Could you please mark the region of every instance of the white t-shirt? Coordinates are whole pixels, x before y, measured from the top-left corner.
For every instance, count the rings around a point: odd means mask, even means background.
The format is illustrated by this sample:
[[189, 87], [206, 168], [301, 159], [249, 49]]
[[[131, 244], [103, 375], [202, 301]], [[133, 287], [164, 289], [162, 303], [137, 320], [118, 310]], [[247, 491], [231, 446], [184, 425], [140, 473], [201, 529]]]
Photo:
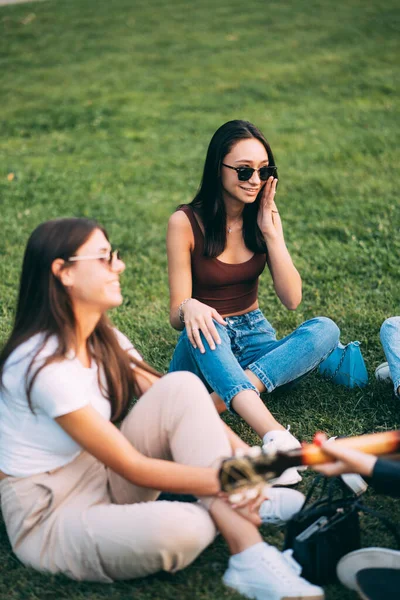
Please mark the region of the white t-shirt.
[[[0, 470], [11, 476], [24, 477], [52, 470], [70, 462], [83, 450], [61, 427], [54, 419], [91, 404], [105, 419], [110, 420], [111, 414], [111, 404], [102, 394], [98, 381], [98, 368], [94, 362], [90, 368], [85, 368], [73, 354], [60, 362], [54, 362], [42, 369], [38, 375], [32, 388], [31, 398], [34, 415], [29, 407], [26, 392], [26, 375], [28, 367], [34, 355], [43, 342], [44, 334], [37, 334], [16, 348], [6, 361], [3, 373], [3, 386], [0, 390]], [[31, 374], [42, 364], [44, 359], [53, 354], [57, 344], [56, 337], [51, 337], [35, 361]], [[126, 336], [114, 328], [115, 333], [122, 348], [131, 352], [136, 358], [142, 359]], [[105, 378], [101, 373], [101, 381], [105, 383]]]

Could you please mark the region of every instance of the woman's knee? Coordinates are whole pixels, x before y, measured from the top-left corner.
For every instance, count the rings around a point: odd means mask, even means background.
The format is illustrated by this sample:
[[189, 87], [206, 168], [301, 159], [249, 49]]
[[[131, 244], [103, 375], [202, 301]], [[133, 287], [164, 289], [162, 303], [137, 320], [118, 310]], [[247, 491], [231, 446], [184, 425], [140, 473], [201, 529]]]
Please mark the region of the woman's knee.
[[198, 376], [188, 371], [175, 371], [164, 376], [162, 379], [165, 392], [165, 397], [170, 397], [175, 407], [179, 404], [188, 405], [202, 401], [210, 403], [212, 402], [209, 394], [205, 386]]
[[389, 342], [394, 333], [400, 334], [400, 316], [395, 316], [389, 318], [384, 321], [380, 329], [380, 338], [382, 343]]
[[183, 390], [186, 394], [189, 390], [192, 391], [199, 392], [207, 391], [204, 385], [197, 375], [189, 371], [182, 370], [173, 372], [166, 375], [160, 380], [164, 382], [165, 387], [179, 391]]
[[160, 533], [160, 543], [162, 550], [164, 566], [164, 570], [173, 572], [184, 568], [190, 564], [203, 550], [213, 542], [216, 534], [216, 528], [211, 518], [206, 510], [196, 505], [189, 505], [185, 509], [185, 514], [181, 514], [178, 519], [166, 526]]
[[324, 339], [333, 348], [338, 344], [339, 340], [340, 332], [339, 328], [335, 322], [331, 319], [327, 317], [317, 317], [311, 320], [311, 322], [314, 322], [314, 327], [316, 328], [319, 337]]

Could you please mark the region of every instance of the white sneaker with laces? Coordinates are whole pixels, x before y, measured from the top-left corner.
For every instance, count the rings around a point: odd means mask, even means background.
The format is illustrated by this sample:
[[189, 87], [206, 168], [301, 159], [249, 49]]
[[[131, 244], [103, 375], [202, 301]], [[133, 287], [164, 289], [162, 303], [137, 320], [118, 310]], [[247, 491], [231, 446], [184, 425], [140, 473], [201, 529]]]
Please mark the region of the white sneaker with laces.
[[384, 362], [377, 367], [375, 371], [375, 376], [377, 380], [377, 381], [391, 383], [392, 379], [388, 362]]
[[321, 600], [325, 598], [322, 588], [311, 584], [300, 576], [301, 568], [291, 555], [293, 551], [287, 550], [283, 553], [265, 543], [261, 542], [237, 555], [232, 556], [229, 561], [229, 566], [223, 577], [224, 584], [248, 598], [255, 600]]
[[[290, 432], [290, 424], [286, 430], [275, 430], [267, 432], [264, 436], [262, 450], [266, 453], [274, 453], [277, 451], [286, 451], [302, 447], [300, 443]], [[273, 481], [273, 485], [293, 485], [300, 482], [302, 478], [299, 474], [297, 468], [290, 468], [283, 472], [282, 475]]]
[[304, 503], [305, 497], [301, 492], [291, 489], [276, 487], [269, 488], [267, 493], [268, 497], [260, 506], [259, 513], [263, 524], [269, 524], [282, 525], [292, 518], [302, 507]]

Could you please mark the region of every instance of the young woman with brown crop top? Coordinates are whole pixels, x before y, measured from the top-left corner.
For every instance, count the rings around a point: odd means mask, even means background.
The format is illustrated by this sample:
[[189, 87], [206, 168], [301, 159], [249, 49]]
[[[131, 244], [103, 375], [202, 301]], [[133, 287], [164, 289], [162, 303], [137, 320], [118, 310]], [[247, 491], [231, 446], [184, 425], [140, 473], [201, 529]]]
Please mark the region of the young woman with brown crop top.
[[[276, 388], [293, 381], [315, 368], [338, 345], [339, 329], [329, 318], [317, 317], [303, 323], [291, 334], [280, 340], [276, 339], [275, 331], [259, 309], [257, 294], [259, 277], [267, 264], [277, 296], [288, 310], [295, 310], [301, 301], [302, 283], [285, 243], [280, 215], [274, 199], [278, 182], [276, 164], [270, 147], [262, 132], [250, 123], [234, 119], [217, 129], [209, 145], [200, 189], [191, 203], [180, 207], [170, 218], [167, 237], [170, 295], [170, 320], [173, 327], [182, 331], [170, 367], [170, 371], [186, 370], [197, 374], [208, 387], [220, 412], [226, 407], [242, 416], [260, 436], [267, 448], [286, 450], [300, 445], [297, 439], [276, 420], [260, 398], [260, 392], [271, 392]], [[283, 474], [279, 482], [292, 485], [302, 478], [294, 469]]]

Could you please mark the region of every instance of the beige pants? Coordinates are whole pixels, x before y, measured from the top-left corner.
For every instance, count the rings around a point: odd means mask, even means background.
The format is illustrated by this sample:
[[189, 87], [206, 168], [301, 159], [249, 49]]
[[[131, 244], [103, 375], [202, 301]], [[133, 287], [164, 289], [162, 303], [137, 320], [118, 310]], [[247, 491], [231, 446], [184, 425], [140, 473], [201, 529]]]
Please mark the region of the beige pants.
[[[204, 548], [212, 542], [216, 533], [214, 524], [206, 508], [211, 500], [206, 498], [197, 503], [155, 501], [160, 491], [135, 486], [107, 469], [104, 465], [86, 452], [82, 452], [72, 463], [48, 473], [22, 478], [8, 477], [0, 482], [1, 507], [9, 538], [14, 552], [23, 563], [38, 570], [53, 573], [63, 573], [74, 579], [108, 582], [144, 576], [162, 570], [173, 572], [183, 568], [192, 562]], [[147, 456], [198, 466], [211, 466], [219, 458], [232, 453], [221, 421], [205, 388], [198, 378], [189, 373], [178, 372], [167, 375], [154, 385], [136, 404], [122, 424], [122, 432], [138, 450]]]

